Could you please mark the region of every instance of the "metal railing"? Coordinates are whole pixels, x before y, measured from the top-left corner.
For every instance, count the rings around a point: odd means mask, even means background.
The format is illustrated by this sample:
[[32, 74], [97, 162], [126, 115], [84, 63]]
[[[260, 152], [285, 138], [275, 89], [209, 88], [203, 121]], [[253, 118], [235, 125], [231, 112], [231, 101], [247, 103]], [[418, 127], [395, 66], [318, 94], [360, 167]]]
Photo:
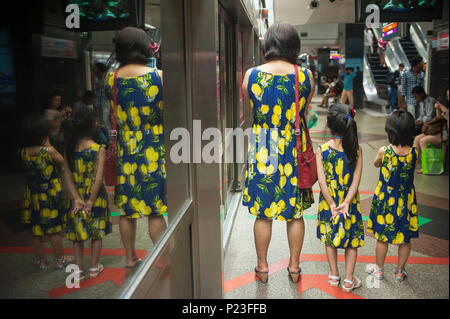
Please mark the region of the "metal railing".
[[419, 54], [423, 59], [426, 64], [427, 61], [427, 45], [428, 43], [426, 38], [420, 26], [417, 22], [413, 22], [410, 26], [410, 30], [411, 40]]

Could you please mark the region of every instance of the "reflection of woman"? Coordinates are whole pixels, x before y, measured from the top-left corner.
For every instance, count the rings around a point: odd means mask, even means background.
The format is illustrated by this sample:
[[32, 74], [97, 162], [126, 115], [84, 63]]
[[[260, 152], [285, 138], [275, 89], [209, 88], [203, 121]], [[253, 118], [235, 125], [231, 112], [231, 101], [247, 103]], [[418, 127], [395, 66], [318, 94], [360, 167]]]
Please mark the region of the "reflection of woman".
[[[106, 91], [111, 105], [116, 108], [115, 114], [117, 121], [118, 184], [115, 191], [115, 202], [121, 210], [120, 230], [126, 253], [126, 267], [134, 267], [138, 261], [135, 251], [136, 219], [143, 217], [148, 217], [149, 232], [151, 240], [155, 243], [166, 228], [166, 224], [163, 215], [167, 210], [166, 201], [166, 183], [164, 138], [163, 131], [162, 72], [156, 69], [147, 67], [148, 59], [152, 54], [149, 47], [150, 39], [144, 31], [133, 27], [127, 27], [120, 32], [116, 40], [116, 55], [120, 66], [117, 72], [116, 82], [112, 71], [106, 77]], [[117, 105], [114, 105], [114, 85], [115, 81], [117, 89]]]
[[[311, 72], [304, 68], [299, 69], [298, 76], [294, 72], [294, 65], [300, 50], [300, 42], [297, 32], [289, 23], [276, 23], [269, 28], [264, 38], [263, 51], [267, 63], [248, 70], [245, 76], [242, 87], [247, 105], [252, 108], [254, 121], [247, 166], [243, 203], [252, 215], [257, 216], [254, 226], [255, 243], [258, 260], [255, 269], [256, 274], [263, 283], [268, 279], [267, 253], [271, 235], [273, 219], [287, 221], [287, 231], [290, 250], [290, 260], [288, 270], [292, 281], [297, 282], [300, 275], [299, 258], [303, 242], [304, 232], [303, 210], [309, 208], [314, 201], [311, 189], [298, 189], [298, 169], [296, 157], [296, 135], [295, 75], [299, 80], [299, 104], [300, 116], [304, 117], [313, 95], [314, 79]], [[300, 124], [300, 137], [302, 150], [306, 151], [306, 137], [303, 124]], [[254, 139], [259, 133], [267, 138]], [[276, 159], [277, 164], [273, 165], [272, 157]], [[272, 155], [275, 149], [275, 156]]]

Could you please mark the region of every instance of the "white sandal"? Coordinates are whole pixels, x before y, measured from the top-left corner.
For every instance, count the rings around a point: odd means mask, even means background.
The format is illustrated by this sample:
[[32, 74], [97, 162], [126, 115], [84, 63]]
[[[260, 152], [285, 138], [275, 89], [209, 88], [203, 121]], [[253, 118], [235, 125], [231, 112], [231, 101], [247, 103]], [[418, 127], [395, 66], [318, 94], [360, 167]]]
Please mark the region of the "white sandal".
[[[342, 285], [342, 289], [346, 292], [350, 292], [355, 289], [361, 287], [362, 283], [361, 282], [358, 278], [354, 276], [353, 279], [353, 281], [346, 279], [344, 279], [344, 284]], [[352, 286], [350, 287], [345, 287], [345, 283], [349, 284]], [[355, 282], [356, 280], [356, 284]]]
[[[383, 268], [379, 268], [376, 264], [369, 264], [365, 266], [365, 271], [375, 277], [376, 279], [381, 280], [384, 278], [384, 277], [384, 272]], [[383, 274], [379, 274], [382, 273], [383, 273]]]
[[[401, 282], [405, 280], [408, 275], [406, 271], [404, 270], [395, 269], [395, 273], [394, 271], [396, 281]], [[397, 276], [397, 274], [402, 274], [402, 276]]]
[[339, 276], [335, 276], [330, 274], [328, 277], [328, 282], [330, 285], [330, 286], [334, 287], [338, 287], [340, 282], [340, 278]]
[[104, 268], [102, 264], [99, 263], [96, 268], [90, 268], [89, 270], [90, 274], [90, 278], [96, 278], [100, 275]]
[[37, 264], [40, 270], [46, 270], [48, 268], [48, 264], [47, 260], [43, 259], [45, 260], [37, 260], [36, 264]]

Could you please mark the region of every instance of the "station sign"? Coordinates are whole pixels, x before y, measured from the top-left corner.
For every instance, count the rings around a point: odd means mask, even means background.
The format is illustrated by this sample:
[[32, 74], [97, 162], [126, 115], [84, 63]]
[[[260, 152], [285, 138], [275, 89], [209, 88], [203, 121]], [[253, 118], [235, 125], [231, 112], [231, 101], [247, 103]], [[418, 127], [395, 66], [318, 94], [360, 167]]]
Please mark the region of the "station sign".
[[438, 33], [438, 35], [439, 43], [437, 49], [440, 50], [448, 50], [449, 46], [449, 37], [448, 30], [443, 30]]
[[398, 23], [394, 22], [395, 23], [390, 23], [384, 26], [383, 27], [383, 39], [386, 39], [391, 38], [398, 35]]
[[41, 57], [65, 58], [76, 59], [77, 55], [76, 45], [75, 41], [44, 36], [41, 36]]

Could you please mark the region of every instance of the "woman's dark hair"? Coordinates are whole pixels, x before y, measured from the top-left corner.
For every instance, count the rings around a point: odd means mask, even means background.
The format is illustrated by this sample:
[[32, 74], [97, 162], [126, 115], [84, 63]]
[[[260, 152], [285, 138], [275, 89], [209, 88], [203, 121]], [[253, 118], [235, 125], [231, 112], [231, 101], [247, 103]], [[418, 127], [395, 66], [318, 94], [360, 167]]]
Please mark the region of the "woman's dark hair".
[[44, 116], [38, 116], [34, 115], [28, 117], [23, 121], [21, 135], [22, 135], [21, 142], [21, 147], [28, 147], [39, 146], [43, 144], [45, 138], [49, 136], [51, 128], [50, 123]]
[[359, 146], [356, 121], [354, 119], [352, 115], [352, 110], [350, 106], [343, 104], [335, 104], [330, 107], [327, 116], [327, 125], [333, 134], [338, 135], [342, 137], [342, 146], [346, 155], [347, 161], [349, 166], [355, 166], [358, 158], [358, 154]]
[[150, 39], [148, 35], [143, 30], [133, 27], [126, 27], [120, 31], [115, 43], [116, 58], [120, 65], [125, 65], [133, 63], [146, 65], [148, 63], [151, 56]]
[[397, 146], [413, 146], [415, 127], [415, 121], [412, 115], [408, 112], [404, 110], [396, 110], [387, 118], [385, 126], [385, 130], [388, 136], [388, 139], [391, 144]]
[[97, 117], [96, 112], [87, 107], [82, 107], [74, 114], [72, 119], [66, 121], [64, 128], [65, 148], [65, 152], [69, 165], [71, 165], [77, 145], [82, 138], [93, 138], [96, 133], [98, 120]]
[[264, 40], [262, 45], [262, 49], [266, 62], [276, 58], [284, 59], [293, 64], [297, 64], [297, 59], [300, 52], [300, 39], [298, 34], [295, 28], [291, 24], [283, 22], [279, 22], [281, 23], [276, 23], [269, 27], [265, 35]]

